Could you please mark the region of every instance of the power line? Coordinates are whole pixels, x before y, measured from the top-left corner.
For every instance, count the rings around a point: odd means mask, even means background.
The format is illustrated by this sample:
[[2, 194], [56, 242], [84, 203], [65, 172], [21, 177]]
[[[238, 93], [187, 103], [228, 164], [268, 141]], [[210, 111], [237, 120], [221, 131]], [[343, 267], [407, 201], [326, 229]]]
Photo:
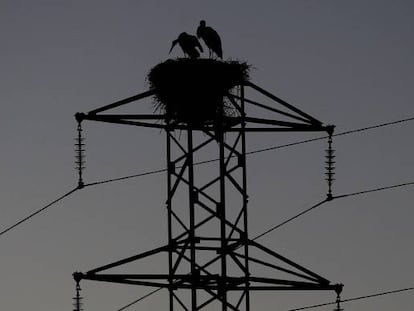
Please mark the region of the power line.
[[[340, 300], [341, 303], [351, 302], [354, 301], [361, 300], [378, 297], [381, 296], [395, 294], [407, 291], [411, 291], [414, 290], [414, 287], [407, 287], [409, 288], [405, 288], [388, 291], [367, 295], [356, 297]], [[330, 302], [314, 305], [308, 306], [292, 309], [286, 310], [289, 311], [297, 311], [315, 308], [324, 306], [333, 305], [334, 305], [338, 302], [334, 301], [336, 302]]]
[[[0, 232], [0, 236], [1, 236], [52, 206], [80, 189], [79, 185], [45, 206], [36, 211], [14, 224]], [[330, 200], [325, 199], [302, 212], [271, 228], [252, 239], [255, 240], [273, 231], [315, 209], [319, 207]], [[342, 136], [365, 131], [393, 125], [414, 120], [414, 117], [404, 119], [380, 124], [367, 127], [334, 134], [333, 136]], [[91, 186], [118, 181], [145, 176], [165, 172], [167, 169], [160, 169], [147, 172], [116, 178], [85, 184], [84, 187]], [[287, 144], [270, 147], [263, 149], [254, 150], [246, 153], [248, 155], [274, 150], [312, 142], [328, 138], [325, 136], [312, 139], [304, 140]], [[385, 190], [406, 186], [414, 184], [414, 182], [407, 183], [384, 187], [363, 191], [336, 196], [331, 199], [336, 199]], [[123, 310], [159, 291], [160, 289], [154, 290], [156, 291], [151, 292], [118, 310], [119, 311]], [[195, 163], [195, 165], [199, 165], [218, 161], [218, 159], [212, 159]]]
[[[61, 200], [65, 198], [81, 188], [78, 186], [49, 204], [38, 210], [9, 227], [0, 232], [0, 237], [12, 229], [27, 221], [36, 215], [42, 212]], [[342, 136], [374, 129], [398, 124], [414, 120], [414, 116], [409, 118], [401, 119], [396, 121], [388, 122], [353, 130], [338, 133], [332, 136]], [[146, 176], [163, 172], [164, 172], [168, 169], [160, 169], [136, 174], [132, 175], [95, 182], [85, 184], [83, 187], [92, 186], [134, 178]], [[245, 153], [249, 155], [273, 150], [280, 149], [321, 140], [327, 138], [327, 136], [295, 142], [287, 144], [270, 147], [263, 149], [255, 150]], [[278, 225], [268, 230], [255, 238], [256, 239], [280, 227], [318, 207], [328, 200], [323, 201]], [[402, 184], [386, 187], [359, 192], [342, 195], [332, 198], [336, 199], [348, 196], [352, 196], [371, 192], [385, 190], [393, 188], [405, 186], [413, 184], [414, 183], [405, 183], [407, 184]], [[211, 159], [195, 163], [194, 165], [200, 165], [218, 161], [218, 159]]]
[[[339, 136], [343, 136], [355, 133], [371, 130], [379, 128], [398, 124], [414, 120], [414, 117], [409, 117], [411, 118], [407, 118], [389, 122], [382, 123], [374, 125], [367, 127], [351, 130], [337, 133], [332, 135], [334, 137]], [[305, 140], [300, 141], [282, 145], [255, 150], [247, 153], [248, 154], [252, 154], [279, 149], [280, 149], [297, 145], [308, 143], [325, 139], [329, 137], [330, 136], [322, 136], [324, 137], [319, 137], [311, 139]]]
[[[363, 191], [334, 196], [330, 199], [326, 199], [320, 202], [301, 212], [296, 215], [291, 217], [275, 226], [270, 228], [252, 239], [253, 241], [258, 239], [285, 225], [298, 218], [313, 210], [318, 208], [324, 204], [331, 201], [338, 199], [343, 198], [360, 195], [376, 192], [399, 188], [411, 185], [414, 185], [414, 182], [403, 183], [394, 185], [371, 189]], [[358, 297], [344, 300], [341, 300], [341, 302], [346, 302], [383, 295], [393, 293], [414, 289], [414, 288], [408, 288], [406, 289], [402, 289], [396, 290], [389, 292], [380, 293], [371, 295]], [[128, 304], [117, 310], [118, 311], [122, 311], [146, 298], [162, 289], [160, 288], [147, 294]], [[322, 304], [304, 307], [297, 309], [287, 310], [292, 311], [302, 310], [324, 306], [329, 305], [336, 304], [336, 302], [330, 302]]]
[[252, 239], [254, 241], [262, 237], [279, 228], [296, 219], [300, 217], [314, 209], [318, 208], [319, 207], [323, 204], [329, 201], [326, 199], [314, 205], [307, 209], [292, 217], [291, 217], [277, 225], [269, 229], [258, 235]]
[[[392, 189], [394, 188], [406, 186], [414, 184], [414, 182], [407, 183], [384, 187], [336, 196], [329, 199], [326, 199], [316, 204], [296, 215], [269, 229], [253, 238], [254, 241], [285, 225], [311, 211], [319, 207], [325, 203], [334, 199], [344, 198], [347, 197], [365, 194], [373, 192]], [[414, 117], [383, 123], [358, 129], [338, 133], [332, 136], [342, 136], [370, 130], [393, 125], [414, 120]], [[327, 136], [285, 144], [252, 151], [245, 153], [249, 155], [273, 150], [285, 148], [293, 146], [312, 142], [328, 138]], [[107, 182], [116, 181], [163, 172], [167, 169], [159, 169], [161, 170], [152, 171], [123, 177], [85, 185], [85, 186], [94, 185]], [[152, 295], [162, 289], [160, 288], [145, 295], [117, 310], [118, 311], [122, 311]], [[218, 158], [195, 163], [194, 165], [199, 165], [218, 161]], [[334, 304], [337, 302], [329, 303], [330, 304]], [[293, 309], [288, 311], [294, 311]]]
[[[65, 198], [81, 188], [78, 186], [49, 204], [34, 212], [11, 226], [0, 232], [0, 237], [4, 234], [42, 212], [61, 200]], [[91, 186], [140, 177], [165, 172], [167, 169], [159, 169], [152, 171], [116, 178], [95, 182], [85, 184], [83, 187]], [[335, 134], [334, 136], [341, 136], [364, 131], [397, 124], [414, 120], [414, 117], [375, 125], [368, 127], [348, 131]], [[325, 136], [291, 143], [247, 152], [248, 155], [289, 147], [297, 145], [311, 142], [327, 138]], [[390, 189], [414, 184], [414, 182], [401, 184], [358, 192], [335, 196], [331, 199], [335, 199], [352, 196], [378, 191]], [[321, 202], [276, 226], [270, 229], [256, 237], [253, 239], [256, 239], [290, 222], [327, 202], [327, 200]], [[195, 163], [194, 165], [199, 165], [217, 161], [219, 159], [212, 159]]]
[[84, 187], [97, 185], [107, 183], [128, 179], [146, 176], [148, 175], [157, 174], [163, 172], [164, 172], [168, 169], [158, 169], [160, 170], [155, 170], [147, 172], [140, 173], [132, 175], [116, 178], [95, 182], [85, 184]]
[[[40, 213], [81, 188], [77, 187], [70, 191], [44, 207], [38, 210], [11, 226], [0, 232], [0, 236]], [[414, 120], [414, 117], [412, 117], [389, 122], [383, 123], [367, 127], [338, 133], [332, 136], [341, 136], [350, 134], [379, 128], [398, 124]], [[165, 172], [166, 168], [147, 172], [116, 178], [85, 184], [83, 187], [96, 185], [118, 181], [150, 175]], [[246, 153], [248, 155], [284, 148], [316, 141], [319, 140], [326, 139], [327, 136], [304, 140], [287, 144], [270, 147], [267, 148], [254, 150]], [[335, 198], [339, 198], [347, 196], [351, 196], [376, 191], [384, 190], [409, 185], [413, 183], [406, 183], [392, 186], [348, 194], [334, 197]], [[286, 223], [306, 213], [311, 210], [320, 206], [326, 200], [314, 206], [289, 220]], [[195, 163], [194, 165], [199, 165], [218, 161], [218, 159], [212, 159]]]
[[55, 200], [43, 207], [34, 212], [21, 220], [2, 231], [0, 232], [0, 236], [1, 236], [14, 228], [27, 221], [36, 215], [44, 211], [55, 204], [56, 203], [62, 200], [72, 194], [80, 188], [78, 187], [76, 187], [63, 195], [59, 197]]
[[144, 295], [130, 303], [124, 306], [117, 310], [118, 311], [122, 311], [139, 302], [145, 299], [154, 294], [162, 289], [163, 288], [158, 288]]
[[335, 136], [341, 136], [359, 132], [375, 129], [388, 126], [394, 125], [414, 120], [414, 117], [411, 117], [407, 118], [394, 121], [382, 123], [381, 124], [373, 125], [371, 126], [358, 129], [346, 131], [347, 132], [342, 132], [332, 135]]
[[313, 210], [318, 208], [325, 203], [338, 199], [354, 196], [366, 194], [370, 193], [394, 189], [407, 186], [414, 185], [414, 182], [403, 183], [394, 185], [371, 189], [366, 190], [357, 192], [334, 196], [330, 199], [326, 199], [297, 214], [291, 217], [277, 225], [272, 227], [252, 239], [255, 240], [266, 235], [275, 230], [306, 214]]
[[334, 195], [333, 199], [337, 199], [347, 197], [365, 194], [379, 191], [388, 190], [401, 187], [412, 185], [414, 185], [414, 182], [406, 182], [408, 183], [404, 183], [388, 186], [386, 186], [378, 188], [362, 191], [351, 193], [335, 196]]
[[[394, 290], [381, 292], [372, 294], [355, 297], [340, 300], [341, 303], [346, 303], [355, 301], [368, 299], [382, 296], [395, 294], [414, 290], [414, 287], [406, 287], [408, 288], [403, 288]], [[159, 288], [147, 294], [142, 296], [136, 300], [124, 306], [117, 310], [118, 311], [122, 311], [152, 295], [161, 290], [163, 288]], [[313, 305], [296, 308], [287, 310], [288, 311], [299, 311], [304, 310], [337, 304], [337, 303], [338, 302], [334, 301], [333, 302], [329, 302]]]
[[[411, 185], [414, 185], [414, 182], [403, 183], [394, 185], [377, 188], [351, 193], [335, 196], [330, 200], [326, 199], [316, 204], [294, 216], [271, 228], [260, 234], [251, 240], [256, 240], [289, 223], [294, 220], [315, 209], [327, 202], [337, 199], [353, 196], [361, 195], [369, 193], [394, 189]], [[27, 221], [36, 215], [42, 212], [72, 194], [81, 188], [76, 187], [45, 206], [19, 221], [13, 225], [0, 232], [0, 236], [1, 236], [19, 225]], [[143, 300], [161, 290], [161, 288], [159, 288], [118, 309], [118, 311], [122, 311], [135, 304]], [[395, 291], [383, 293], [343, 300], [340, 302], [346, 302], [366, 298], [383, 295], [390, 293], [395, 293], [407, 290], [412, 290], [413, 288], [406, 289], [396, 290]], [[322, 304], [295, 309], [289, 310], [291, 311], [301, 310], [334, 304], [337, 302], [330, 303]]]
[[[391, 126], [403, 123], [414, 120], [414, 116], [409, 118], [407, 118], [389, 122], [382, 123], [362, 128], [347, 131], [334, 134], [333, 136], [343, 136], [360, 132], [376, 129], [383, 127]], [[298, 145], [304, 144], [321, 140], [328, 138], [328, 136], [324, 136], [311, 139], [303, 140], [286, 144], [269, 147], [246, 152], [246, 155], [250, 155], [269, 151], [274, 150], [286, 148]], [[166, 172], [167, 170], [165, 167], [164, 169], [160, 169], [141, 173], [115, 178], [85, 184], [85, 186], [90, 186], [113, 182], [125, 180], [144, 176]], [[216, 162], [220, 159], [217, 158], [194, 163], [194, 165], [199, 165]]]

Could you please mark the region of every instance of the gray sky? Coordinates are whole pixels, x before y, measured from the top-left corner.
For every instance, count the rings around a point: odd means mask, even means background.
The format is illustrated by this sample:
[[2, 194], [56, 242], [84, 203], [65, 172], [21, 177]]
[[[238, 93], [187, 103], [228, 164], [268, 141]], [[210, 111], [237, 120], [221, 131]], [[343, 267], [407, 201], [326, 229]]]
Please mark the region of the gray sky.
[[[414, 113], [412, 105], [414, 74], [413, 54], [414, 3], [407, 0], [330, 1], [326, 0], [244, 1], [40, 1], [1, 0], [0, 5], [0, 48], [1, 156], [1, 230], [76, 186], [74, 163], [75, 112], [89, 110], [147, 90], [146, 75], [154, 65], [167, 59], [171, 42], [183, 30], [194, 34], [200, 19], [204, 19], [221, 34], [225, 58], [244, 60], [252, 65], [252, 81], [328, 124], [336, 124], [338, 132], [411, 117]], [[41, 215], [0, 237], [0, 298], [2, 310], [13, 311], [70, 310], [74, 292], [73, 271], [83, 271], [166, 243], [165, 174], [159, 174], [128, 181], [91, 187], [78, 192]], [[262, 238], [261, 243], [306, 266], [333, 281], [345, 284], [343, 298], [414, 286], [412, 237], [414, 233], [412, 204], [413, 188], [405, 187], [398, 189], [338, 200]], [[255, 235], [323, 199], [326, 193], [323, 167], [325, 142], [317, 142], [248, 157], [250, 208], [250, 233]], [[411, 144], [414, 121], [399, 125], [336, 138], [334, 144], [337, 154], [337, 180], [334, 185], [334, 194], [341, 194], [412, 181], [414, 148]], [[85, 180], [89, 182], [163, 168], [165, 164], [164, 134], [156, 130], [94, 123], [85, 123], [87, 165]], [[87, 282], [82, 283], [86, 310], [112, 311], [148, 292], [147, 288]], [[333, 293], [282, 293], [253, 293], [252, 310], [282, 310], [334, 300]], [[412, 291], [344, 305], [345, 310], [411, 310], [414, 302]], [[248, 138], [249, 150], [319, 136], [312, 134], [252, 134]], [[168, 301], [166, 292], [160, 292], [130, 310], [166, 310]], [[156, 273], [165, 262], [155, 262], [144, 267]], [[171, 56], [182, 56], [177, 48]], [[317, 310], [332, 310], [331, 306]]]

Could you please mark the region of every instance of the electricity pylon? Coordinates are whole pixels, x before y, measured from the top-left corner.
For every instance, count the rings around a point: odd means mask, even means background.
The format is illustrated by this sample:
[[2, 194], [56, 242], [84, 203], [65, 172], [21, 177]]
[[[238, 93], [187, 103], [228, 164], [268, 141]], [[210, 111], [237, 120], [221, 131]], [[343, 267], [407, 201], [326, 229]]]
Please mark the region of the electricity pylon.
[[[333, 126], [326, 126], [318, 120], [251, 82], [244, 81], [223, 98], [235, 113], [229, 116], [221, 116], [212, 123], [200, 124], [187, 124], [170, 120], [165, 114], [111, 114], [107, 112], [132, 103], [136, 104], [150, 98], [157, 92], [153, 89], [94, 110], [76, 115], [79, 123], [86, 120], [162, 129], [166, 134], [167, 166], [167, 211], [168, 241], [166, 245], [93, 269], [85, 273], [78, 272], [74, 274], [76, 280], [88, 280], [166, 288], [169, 292], [169, 310], [195, 310], [210, 308], [214, 310], [250, 310], [250, 292], [255, 291], [280, 291], [327, 290], [341, 292], [342, 284], [332, 284], [329, 280], [249, 238], [248, 229], [248, 211], [246, 141], [246, 134], [254, 132], [327, 132], [332, 134]], [[111, 269], [157, 255], [166, 254], [167, 272], [158, 274], [138, 273], [125, 274], [109, 273]], [[218, 160], [210, 164], [208, 171], [197, 165], [205, 152], [215, 152]], [[254, 100], [245, 96], [247, 90], [258, 100]]]

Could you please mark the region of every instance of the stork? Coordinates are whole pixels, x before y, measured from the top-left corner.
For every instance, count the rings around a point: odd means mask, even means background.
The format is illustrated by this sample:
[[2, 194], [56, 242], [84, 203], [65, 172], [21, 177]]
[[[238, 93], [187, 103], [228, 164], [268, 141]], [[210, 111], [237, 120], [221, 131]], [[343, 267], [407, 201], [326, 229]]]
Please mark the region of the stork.
[[213, 51], [219, 58], [222, 58], [222, 48], [220, 36], [218, 34], [214, 29], [208, 26], [206, 26], [206, 22], [203, 20], [201, 20], [199, 25], [197, 29], [197, 37], [202, 39], [205, 43], [209, 50], [209, 55], [210, 59], [213, 55]]
[[196, 36], [191, 35], [185, 32], [182, 32], [178, 37], [177, 39], [172, 42], [172, 46], [169, 52], [169, 55], [173, 49], [177, 43], [178, 43], [184, 53], [184, 55], [188, 56], [193, 59], [200, 57], [200, 52], [196, 49], [198, 48], [202, 53], [203, 49], [201, 45]]

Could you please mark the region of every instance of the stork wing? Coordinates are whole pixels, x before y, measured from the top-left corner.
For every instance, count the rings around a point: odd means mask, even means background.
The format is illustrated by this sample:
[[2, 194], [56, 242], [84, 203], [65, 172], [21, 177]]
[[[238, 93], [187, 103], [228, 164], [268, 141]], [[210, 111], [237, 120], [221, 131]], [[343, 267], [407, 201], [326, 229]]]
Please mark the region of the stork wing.
[[195, 36], [194, 39], [194, 46], [198, 47], [202, 53], [203, 52], [204, 52], [202, 47], [199, 41]]

